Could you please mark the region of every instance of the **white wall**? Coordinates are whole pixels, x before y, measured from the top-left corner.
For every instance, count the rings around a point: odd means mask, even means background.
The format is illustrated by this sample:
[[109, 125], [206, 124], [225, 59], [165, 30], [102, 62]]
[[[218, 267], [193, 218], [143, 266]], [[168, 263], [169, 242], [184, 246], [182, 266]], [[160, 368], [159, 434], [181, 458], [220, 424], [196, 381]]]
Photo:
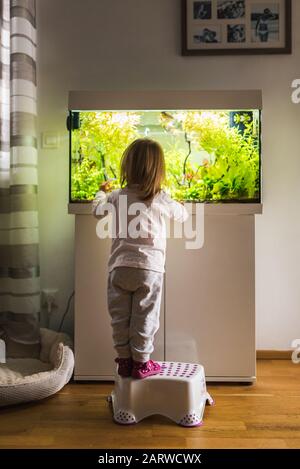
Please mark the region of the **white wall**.
[[[257, 217], [257, 333], [259, 349], [288, 349], [293, 339], [300, 335], [300, 218], [299, 214], [300, 192], [300, 106], [292, 105], [290, 97], [292, 80], [300, 75], [300, 30], [298, 26], [300, 19], [300, 1], [294, 1], [293, 23], [294, 27], [293, 55], [221, 57], [181, 57], [180, 52], [180, 0], [37, 0], [39, 37], [38, 70], [40, 131], [58, 131], [63, 141], [58, 150], [40, 150], [39, 168], [42, 282], [44, 287], [56, 287], [60, 288], [59, 309], [52, 318], [52, 324], [56, 325], [73, 287], [73, 234], [74, 220], [67, 212], [68, 176], [68, 151], [65, 124], [68, 89], [233, 89], [262, 88], [264, 97], [263, 138], [263, 155], [264, 215]], [[65, 327], [71, 329], [71, 318]]]

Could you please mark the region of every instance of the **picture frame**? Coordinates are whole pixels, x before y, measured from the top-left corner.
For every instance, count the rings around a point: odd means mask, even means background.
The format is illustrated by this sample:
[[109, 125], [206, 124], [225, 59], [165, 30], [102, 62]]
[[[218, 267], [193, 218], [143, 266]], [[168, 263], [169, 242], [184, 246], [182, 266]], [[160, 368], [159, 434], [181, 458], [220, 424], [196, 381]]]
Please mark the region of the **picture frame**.
[[210, 55], [290, 54], [292, 50], [292, 0], [181, 0], [182, 12], [182, 56]]

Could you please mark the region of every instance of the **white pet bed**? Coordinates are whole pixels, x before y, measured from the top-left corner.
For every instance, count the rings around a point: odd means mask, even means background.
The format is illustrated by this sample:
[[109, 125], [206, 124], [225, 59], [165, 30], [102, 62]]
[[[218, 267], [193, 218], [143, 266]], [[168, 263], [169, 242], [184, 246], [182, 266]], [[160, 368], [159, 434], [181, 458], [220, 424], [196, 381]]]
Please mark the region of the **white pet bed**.
[[41, 329], [41, 346], [39, 358], [7, 358], [6, 364], [0, 364], [0, 406], [5, 406], [43, 399], [54, 394], [64, 387], [68, 382], [72, 376], [74, 365], [74, 356], [71, 348], [72, 344], [70, 339], [66, 334], [60, 333], [45, 329]]

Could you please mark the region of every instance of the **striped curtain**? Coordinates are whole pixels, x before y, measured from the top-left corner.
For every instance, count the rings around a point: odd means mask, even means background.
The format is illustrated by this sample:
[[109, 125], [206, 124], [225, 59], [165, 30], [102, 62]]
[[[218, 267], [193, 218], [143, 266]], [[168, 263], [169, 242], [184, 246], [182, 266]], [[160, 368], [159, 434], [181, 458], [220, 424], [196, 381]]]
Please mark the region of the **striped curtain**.
[[37, 192], [37, 146], [36, 123], [36, 25], [35, 0], [0, 0], [1, 10], [0, 105], [0, 272], [0, 336], [21, 344], [37, 344], [39, 340], [40, 285], [39, 278]]

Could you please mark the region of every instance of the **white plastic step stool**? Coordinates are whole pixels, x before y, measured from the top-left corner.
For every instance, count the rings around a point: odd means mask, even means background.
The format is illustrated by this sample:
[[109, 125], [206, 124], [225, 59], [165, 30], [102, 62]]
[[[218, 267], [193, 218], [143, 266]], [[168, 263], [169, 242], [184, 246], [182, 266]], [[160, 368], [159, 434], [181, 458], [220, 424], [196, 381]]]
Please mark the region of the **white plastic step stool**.
[[115, 386], [114, 390], [108, 400], [112, 403], [114, 421], [125, 425], [137, 423], [148, 416], [157, 414], [165, 416], [176, 422], [178, 424], [187, 427], [201, 426], [206, 402], [213, 406], [214, 401], [206, 390], [205, 374], [203, 366], [198, 364], [171, 362], [159, 362], [162, 368], [160, 374], [143, 379], [123, 378], [116, 374]]

